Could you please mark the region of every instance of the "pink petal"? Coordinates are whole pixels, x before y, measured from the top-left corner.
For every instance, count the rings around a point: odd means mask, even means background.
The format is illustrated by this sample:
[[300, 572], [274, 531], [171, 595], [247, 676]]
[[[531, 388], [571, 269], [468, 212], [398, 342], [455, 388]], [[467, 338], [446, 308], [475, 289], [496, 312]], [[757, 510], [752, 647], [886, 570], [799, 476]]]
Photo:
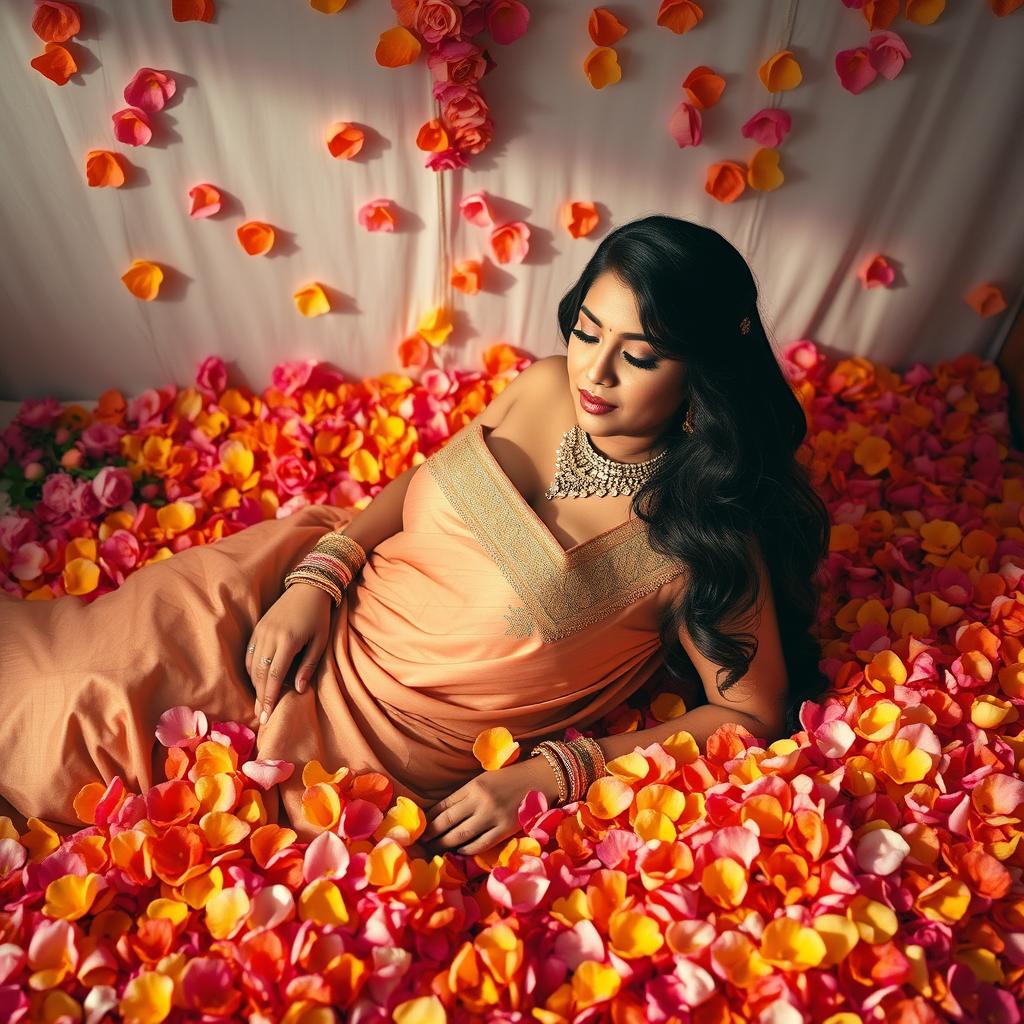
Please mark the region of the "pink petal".
[[349, 867], [351, 858], [347, 847], [341, 838], [334, 833], [325, 831], [316, 836], [309, 844], [305, 852], [303, 866], [303, 876], [306, 883], [321, 878], [339, 878], [345, 875]]
[[514, 42], [526, 32], [530, 17], [529, 10], [518, 0], [492, 0], [487, 9], [487, 30], [495, 44], [506, 45]]
[[464, 218], [471, 223], [480, 227], [493, 227], [494, 219], [486, 193], [482, 190], [463, 197], [458, 206]]
[[864, 46], [839, 52], [835, 56], [835, 68], [843, 88], [854, 94], [858, 94], [877, 77], [877, 71], [873, 66], [867, 50]]
[[493, 868], [486, 882], [486, 889], [489, 896], [498, 904], [517, 913], [529, 912], [537, 907], [552, 883], [547, 876], [544, 864], [540, 857], [525, 856], [520, 867], [501, 866]]
[[889, 828], [878, 828], [864, 834], [857, 844], [856, 851], [857, 863], [863, 871], [881, 875], [887, 875], [898, 869], [910, 851], [910, 846], [902, 836]]
[[136, 107], [130, 107], [115, 113], [112, 117], [115, 137], [118, 142], [133, 146], [146, 145], [151, 141], [153, 133], [148, 116], [144, 110]]
[[679, 147], [696, 146], [702, 142], [703, 135], [702, 128], [702, 117], [700, 111], [689, 102], [683, 101], [672, 112], [669, 122], [669, 131]]
[[210, 183], [200, 183], [189, 190], [188, 195], [191, 201], [189, 211], [190, 217], [194, 219], [202, 219], [213, 216], [222, 209], [222, 199], [220, 191]]
[[767, 148], [777, 148], [791, 130], [792, 117], [789, 113], [779, 109], [763, 108], [746, 121], [740, 130], [743, 137], [755, 141], [759, 146]]
[[729, 857], [744, 864], [748, 869], [760, 852], [760, 840], [751, 830], [743, 826], [730, 826], [716, 831], [714, 837], [710, 842], [709, 847], [716, 857]]
[[21, 843], [13, 839], [4, 838], [0, 840], [0, 881], [15, 871], [19, 871], [24, 866], [28, 852]]
[[160, 716], [155, 733], [157, 739], [165, 748], [180, 747], [194, 748], [196, 741], [207, 735], [208, 723], [205, 712], [183, 705], [168, 709]]
[[250, 912], [247, 922], [248, 928], [275, 928], [293, 918], [295, 914], [295, 903], [291, 892], [283, 883], [265, 886], [252, 898]]
[[843, 721], [839, 720], [826, 723], [818, 728], [814, 733], [814, 739], [819, 749], [827, 758], [842, 758], [856, 741], [856, 735], [852, 728]]
[[256, 783], [262, 790], [266, 791], [291, 777], [294, 772], [294, 764], [288, 761], [275, 759], [260, 759], [246, 762], [242, 766], [242, 772]]
[[347, 839], [365, 839], [370, 837], [383, 820], [384, 815], [380, 808], [371, 802], [360, 799], [353, 799], [343, 809], [340, 817], [338, 829], [340, 834]]
[[903, 69], [905, 62], [911, 55], [909, 49], [904, 41], [897, 33], [890, 31], [881, 31], [870, 37], [868, 55], [873, 68], [889, 80], [895, 79]]
[[151, 68], [141, 68], [124, 89], [124, 99], [130, 106], [138, 108], [148, 113], [160, 112], [176, 91], [175, 79], [164, 72]]

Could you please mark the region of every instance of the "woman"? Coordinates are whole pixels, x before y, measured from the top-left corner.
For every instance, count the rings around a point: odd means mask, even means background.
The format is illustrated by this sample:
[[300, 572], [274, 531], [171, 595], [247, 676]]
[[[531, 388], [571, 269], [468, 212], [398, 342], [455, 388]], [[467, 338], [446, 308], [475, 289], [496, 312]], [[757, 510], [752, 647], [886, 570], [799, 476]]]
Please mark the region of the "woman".
[[[480, 731], [503, 724], [525, 748], [572, 726], [583, 730], [642, 688], [662, 666], [677, 681], [696, 669], [708, 702], [654, 728], [597, 739], [607, 760], [687, 729], [701, 746], [720, 725], [736, 721], [767, 742], [795, 729], [798, 705], [825, 689], [813, 636], [818, 596], [815, 573], [827, 549], [829, 516], [794, 454], [807, 431], [803, 409], [784, 379], [758, 315], [756, 286], [742, 256], [715, 231], [672, 217], [651, 216], [619, 228], [604, 239], [557, 311], [567, 354], [536, 361], [430, 458], [394, 479], [362, 512], [316, 505], [149, 566], [88, 606], [70, 597], [50, 602], [0, 601], [0, 796], [16, 821], [29, 814], [67, 825], [72, 796], [86, 782], [119, 774], [132, 789], [161, 781], [162, 751], [151, 741], [161, 712], [180, 703], [203, 709], [210, 720], [240, 720], [257, 729], [257, 756], [383, 771], [428, 813], [423, 842], [472, 855], [517, 832], [516, 807], [531, 788], [558, 799], [556, 772], [544, 757], [526, 757], [498, 771], [482, 772], [471, 748]], [[284, 577], [329, 532], [341, 532], [367, 554], [335, 612], [328, 588]], [[271, 817], [313, 837], [301, 814], [302, 782], [298, 772], [280, 786], [284, 807], [268, 807]]]

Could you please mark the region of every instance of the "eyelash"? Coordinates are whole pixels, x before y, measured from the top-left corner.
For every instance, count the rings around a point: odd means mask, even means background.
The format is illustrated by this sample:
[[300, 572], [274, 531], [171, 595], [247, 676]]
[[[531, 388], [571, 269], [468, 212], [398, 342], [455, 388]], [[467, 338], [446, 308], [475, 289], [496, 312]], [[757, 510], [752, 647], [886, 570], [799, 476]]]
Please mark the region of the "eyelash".
[[[642, 369], [649, 370], [655, 369], [658, 365], [658, 361], [653, 359], [645, 360], [639, 360], [631, 356], [627, 353], [623, 353], [624, 357], [630, 364]], [[587, 344], [592, 344], [598, 342], [597, 338], [586, 334], [580, 330], [574, 328], [571, 333]]]

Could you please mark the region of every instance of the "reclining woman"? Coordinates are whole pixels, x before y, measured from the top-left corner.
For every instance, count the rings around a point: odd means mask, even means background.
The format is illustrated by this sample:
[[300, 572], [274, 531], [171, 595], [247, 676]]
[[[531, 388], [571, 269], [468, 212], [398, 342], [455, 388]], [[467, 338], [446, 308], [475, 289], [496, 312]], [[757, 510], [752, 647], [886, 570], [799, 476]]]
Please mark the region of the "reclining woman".
[[[558, 306], [558, 326], [568, 351], [535, 361], [432, 455], [394, 479], [361, 511], [318, 504], [147, 566], [89, 605], [69, 595], [47, 603], [0, 599], [0, 810], [22, 827], [31, 814], [66, 832], [78, 826], [70, 807], [82, 784], [117, 776], [139, 791], [164, 778], [155, 729], [164, 710], [182, 703], [203, 710], [211, 721], [239, 720], [256, 730], [257, 757], [381, 771], [428, 812], [424, 844], [474, 854], [519, 831], [516, 810], [525, 793], [540, 788], [552, 804], [578, 798], [608, 760], [686, 729], [700, 745], [724, 723], [739, 723], [766, 743], [796, 730], [799, 705], [825, 690], [815, 637], [819, 566], [828, 549], [829, 513], [795, 454], [808, 429], [804, 410], [783, 375], [757, 311], [757, 288], [744, 258], [717, 232], [681, 219], [651, 215], [610, 232]], [[705, 702], [653, 728], [559, 744], [568, 727], [585, 731], [663, 671], [671, 681], [698, 677]], [[504, 768], [482, 772], [472, 749], [478, 733], [500, 724], [532, 754]], [[308, 839], [316, 833], [301, 815], [303, 785], [300, 770], [268, 795], [268, 815]]]

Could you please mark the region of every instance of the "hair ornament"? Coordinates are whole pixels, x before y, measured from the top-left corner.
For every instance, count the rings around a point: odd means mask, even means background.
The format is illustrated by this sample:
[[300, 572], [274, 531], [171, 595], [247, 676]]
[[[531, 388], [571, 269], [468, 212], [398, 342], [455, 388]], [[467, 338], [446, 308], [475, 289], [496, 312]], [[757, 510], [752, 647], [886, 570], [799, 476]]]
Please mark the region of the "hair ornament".
[[744, 335], [749, 333], [751, 326], [751, 320], [748, 315], [741, 320], [739, 327], [740, 333]]

